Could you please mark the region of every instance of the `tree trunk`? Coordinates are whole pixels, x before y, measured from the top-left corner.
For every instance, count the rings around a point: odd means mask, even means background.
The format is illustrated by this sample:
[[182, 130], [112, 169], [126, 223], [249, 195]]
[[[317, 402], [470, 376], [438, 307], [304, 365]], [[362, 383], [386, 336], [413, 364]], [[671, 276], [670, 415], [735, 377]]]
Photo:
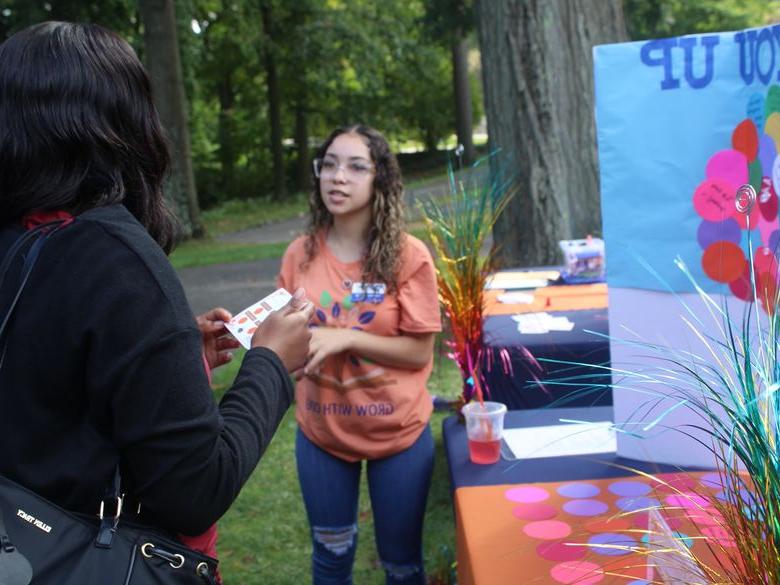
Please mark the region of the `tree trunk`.
[[475, 161], [475, 151], [473, 141], [473, 128], [471, 94], [468, 71], [468, 46], [465, 38], [457, 38], [453, 41], [452, 48], [453, 82], [454, 88], [457, 142], [463, 146], [463, 163], [468, 166]]
[[494, 229], [494, 239], [500, 245], [499, 258], [504, 266], [554, 265], [560, 262], [557, 240], [583, 237], [601, 232], [600, 204], [594, 116], [592, 47], [597, 44], [621, 41], [627, 38], [621, 0], [477, 0], [477, 19], [481, 50], [486, 111], [491, 150], [499, 148], [511, 158], [510, 164], [517, 172], [518, 193]]
[[270, 124], [270, 135], [273, 160], [273, 167], [274, 199], [283, 199], [286, 194], [286, 182], [282, 139], [279, 84], [275, 57], [274, 53], [273, 26], [271, 8], [267, 2], [261, 2], [261, 9], [263, 26], [267, 41], [265, 47], [265, 62], [268, 104], [268, 112]]
[[295, 119], [295, 139], [297, 151], [297, 155], [296, 184], [298, 191], [306, 193], [311, 189], [311, 167], [309, 147], [308, 123], [306, 107], [304, 103], [300, 102], [296, 104]]
[[223, 192], [227, 194], [227, 198], [233, 198], [235, 181], [235, 151], [233, 143], [233, 108], [235, 100], [235, 93], [232, 86], [231, 73], [226, 71], [218, 83], [218, 92], [220, 107], [218, 123], [218, 130], [220, 147], [221, 179]]
[[170, 140], [172, 152], [172, 168], [166, 191], [169, 200], [182, 225], [184, 237], [200, 237], [204, 235], [204, 229], [201, 222], [191, 157], [187, 107], [177, 35], [173, 0], [139, 0], [140, 15], [144, 24], [144, 39], [147, 67], [153, 84], [155, 103]]

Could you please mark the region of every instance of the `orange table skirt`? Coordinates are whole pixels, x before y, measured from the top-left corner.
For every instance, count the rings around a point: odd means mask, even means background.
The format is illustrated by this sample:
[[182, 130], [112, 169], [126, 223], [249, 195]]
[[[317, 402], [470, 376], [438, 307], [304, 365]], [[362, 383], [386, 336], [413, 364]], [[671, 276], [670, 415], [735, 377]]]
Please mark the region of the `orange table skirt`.
[[721, 517], [711, 504], [720, 488], [717, 474], [711, 473], [659, 474], [673, 487], [666, 487], [640, 476], [559, 483], [522, 484], [458, 488], [455, 494], [457, 537], [458, 585], [566, 584], [589, 585], [598, 583], [627, 585], [635, 581], [659, 582], [659, 576], [646, 552], [647, 548], [641, 539], [648, 536], [646, 508], [663, 504], [662, 514], [695, 556], [710, 564], [715, 563], [712, 550], [734, 551], [734, 544], [720, 525]]

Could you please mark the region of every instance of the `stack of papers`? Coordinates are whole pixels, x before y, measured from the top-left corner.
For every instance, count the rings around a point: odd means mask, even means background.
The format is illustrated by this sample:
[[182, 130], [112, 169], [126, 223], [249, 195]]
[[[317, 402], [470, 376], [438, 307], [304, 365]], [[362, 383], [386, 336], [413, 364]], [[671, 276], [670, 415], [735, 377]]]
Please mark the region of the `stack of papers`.
[[502, 438], [512, 457], [516, 459], [524, 459], [581, 455], [617, 452], [616, 435], [611, 421], [600, 421], [590, 423], [576, 424], [565, 424], [546, 426], [504, 429]]
[[521, 334], [543, 334], [552, 331], [571, 331], [574, 327], [574, 323], [569, 320], [567, 316], [558, 316], [554, 317], [546, 312], [538, 312], [513, 315], [512, 319], [518, 323], [517, 328]]

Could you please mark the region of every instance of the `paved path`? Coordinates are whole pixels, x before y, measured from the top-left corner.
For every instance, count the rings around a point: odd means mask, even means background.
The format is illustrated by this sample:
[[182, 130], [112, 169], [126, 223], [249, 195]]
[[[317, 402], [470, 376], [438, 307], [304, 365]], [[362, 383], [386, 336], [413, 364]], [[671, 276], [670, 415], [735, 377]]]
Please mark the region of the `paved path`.
[[[234, 313], [255, 302], [275, 289], [275, 279], [280, 267], [280, 259], [263, 260], [178, 269], [178, 273], [193, 311], [197, 315], [215, 306], [223, 306]], [[292, 219], [268, 224], [220, 236], [217, 240], [238, 243], [266, 243], [289, 242], [305, 230], [307, 216], [303, 215]], [[406, 204], [408, 220], [413, 221], [419, 219], [419, 209], [416, 202], [449, 193], [448, 183], [439, 179], [406, 192]]]

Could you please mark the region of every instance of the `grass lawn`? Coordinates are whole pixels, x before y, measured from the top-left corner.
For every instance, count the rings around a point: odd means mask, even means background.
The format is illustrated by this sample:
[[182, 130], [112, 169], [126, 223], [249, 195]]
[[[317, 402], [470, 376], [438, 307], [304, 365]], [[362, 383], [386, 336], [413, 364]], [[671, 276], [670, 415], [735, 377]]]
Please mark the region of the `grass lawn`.
[[[295, 418], [291, 407], [257, 468], [235, 503], [219, 524], [220, 535], [218, 545], [223, 576], [227, 584], [255, 585], [278, 584], [300, 585], [310, 582], [310, 546], [308, 525], [297, 479], [294, 452]], [[441, 424], [444, 414], [435, 413], [430, 423], [436, 443], [436, 460], [432, 485], [425, 518], [424, 541], [426, 568], [431, 584], [442, 585], [454, 582], [455, 533], [447, 467], [441, 436]], [[353, 580], [358, 584], [384, 584], [384, 573], [380, 568], [374, 542], [372, 518], [364, 474], [361, 489], [359, 512], [359, 541]], [[444, 351], [439, 347], [434, 371], [429, 386], [430, 393], [454, 398], [460, 391], [460, 377], [455, 365], [443, 355]], [[214, 383], [218, 393], [224, 392], [235, 376], [241, 355], [237, 355], [233, 363], [215, 372]]]

